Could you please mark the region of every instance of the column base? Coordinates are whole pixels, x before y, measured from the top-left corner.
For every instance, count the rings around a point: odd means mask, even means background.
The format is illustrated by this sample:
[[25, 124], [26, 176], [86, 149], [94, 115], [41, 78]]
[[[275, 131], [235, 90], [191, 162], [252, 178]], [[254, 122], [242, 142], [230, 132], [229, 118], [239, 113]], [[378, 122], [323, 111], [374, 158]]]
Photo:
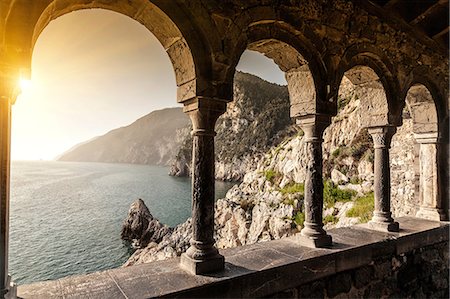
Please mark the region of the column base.
[[375, 230], [386, 232], [399, 232], [399, 223], [394, 221], [395, 222], [381, 222], [369, 221], [367, 224], [368, 228]]
[[7, 278], [7, 289], [1, 290], [0, 293], [2, 294], [2, 298], [9, 299], [17, 299], [17, 286], [12, 280], [10, 275], [8, 275]]
[[443, 210], [441, 209], [434, 208], [420, 207], [419, 211], [416, 213], [416, 217], [430, 220], [437, 221], [444, 221], [446, 220], [446, 216]]
[[180, 267], [185, 270], [192, 274], [196, 275], [209, 273], [214, 272], [218, 272], [224, 269], [224, 265], [225, 261], [223, 256], [217, 253], [216, 255], [204, 260], [195, 260], [190, 257], [185, 253], [181, 254]]
[[295, 236], [299, 244], [306, 247], [315, 248], [322, 248], [331, 247], [332, 243], [332, 238], [331, 236], [326, 234], [322, 235], [314, 236], [314, 237], [302, 235], [303, 234], [299, 233]]

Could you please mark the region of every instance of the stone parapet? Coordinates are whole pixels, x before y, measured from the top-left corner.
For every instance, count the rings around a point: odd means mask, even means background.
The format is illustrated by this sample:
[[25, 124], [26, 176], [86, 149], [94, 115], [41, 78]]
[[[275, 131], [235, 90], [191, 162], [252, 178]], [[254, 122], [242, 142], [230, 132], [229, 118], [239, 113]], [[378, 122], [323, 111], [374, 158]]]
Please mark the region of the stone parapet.
[[[358, 225], [351, 227], [330, 230], [329, 234], [333, 237], [333, 246], [328, 249], [312, 249], [299, 245], [293, 237], [224, 250], [220, 251], [227, 261], [223, 271], [207, 276], [194, 276], [180, 269], [178, 258], [84, 275], [68, 277], [55, 281], [42, 282], [18, 287], [18, 295], [22, 298], [62, 298], [66, 297], [113, 298], [188, 297], [193, 298], [206, 297], [229, 298], [282, 297], [299, 298], [311, 297], [314, 292], [331, 297], [345, 293], [349, 294], [353, 297], [363, 297], [357, 294], [372, 294], [371, 297], [378, 297], [376, 292], [387, 292], [398, 297], [409, 294], [416, 295], [420, 292], [429, 297], [436, 295], [448, 296], [448, 255], [449, 223], [438, 222], [409, 217], [397, 218], [402, 228], [397, 234], [370, 230], [366, 225]], [[429, 270], [425, 274], [417, 270], [419, 266]]]

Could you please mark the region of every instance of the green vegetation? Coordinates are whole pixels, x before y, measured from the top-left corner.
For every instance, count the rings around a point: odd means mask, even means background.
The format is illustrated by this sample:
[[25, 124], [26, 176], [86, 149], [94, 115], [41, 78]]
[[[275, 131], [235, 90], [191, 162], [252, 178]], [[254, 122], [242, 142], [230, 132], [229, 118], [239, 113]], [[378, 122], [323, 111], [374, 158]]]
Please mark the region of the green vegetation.
[[333, 207], [336, 202], [346, 202], [351, 201], [352, 197], [356, 195], [356, 191], [352, 190], [344, 189], [340, 189], [334, 185], [331, 181], [324, 181], [324, 189], [323, 193], [324, 203], [327, 208], [332, 207]]
[[302, 193], [303, 195], [304, 191], [304, 185], [305, 184], [292, 182], [286, 185], [281, 189], [279, 191], [284, 195], [289, 194]]
[[331, 224], [336, 224], [339, 220], [339, 218], [333, 215], [328, 215], [324, 217], [323, 222], [324, 224], [333, 223]]
[[362, 181], [359, 177], [355, 175], [356, 176], [351, 177], [350, 182], [352, 184], [361, 184], [362, 182]]
[[355, 201], [353, 208], [350, 209], [346, 214], [347, 217], [359, 217], [361, 222], [363, 223], [367, 222], [371, 219], [374, 208], [374, 193], [372, 192], [360, 197], [358, 197]]
[[336, 158], [340, 155], [341, 151], [341, 147], [339, 147], [335, 149], [332, 153], [332, 157], [335, 158]]
[[294, 221], [295, 224], [301, 227], [303, 227], [303, 226], [305, 219], [305, 214], [302, 212], [298, 212], [294, 217], [293, 221]]
[[281, 175], [277, 172], [271, 169], [268, 170], [264, 171], [264, 173], [266, 180], [271, 182], [273, 184], [275, 179]]

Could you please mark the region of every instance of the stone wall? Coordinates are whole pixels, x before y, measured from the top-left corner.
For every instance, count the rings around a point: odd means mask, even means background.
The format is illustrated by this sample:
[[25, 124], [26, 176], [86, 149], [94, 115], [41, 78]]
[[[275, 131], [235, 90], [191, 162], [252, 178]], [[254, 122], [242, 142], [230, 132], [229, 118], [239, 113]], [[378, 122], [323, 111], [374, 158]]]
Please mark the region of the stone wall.
[[415, 140], [412, 127], [413, 123], [411, 118], [404, 120], [402, 126], [397, 128], [397, 132], [393, 137], [391, 144], [390, 154], [391, 176], [391, 209], [394, 216], [396, 217], [408, 215], [409, 216], [415, 216], [420, 206], [418, 192], [419, 172], [418, 170], [419, 162], [417, 154], [417, 144]]
[[271, 298], [449, 298], [449, 245], [448, 241], [413, 250], [404, 254], [389, 256], [382, 256], [372, 261], [369, 265], [346, 271], [281, 292], [267, 296]]

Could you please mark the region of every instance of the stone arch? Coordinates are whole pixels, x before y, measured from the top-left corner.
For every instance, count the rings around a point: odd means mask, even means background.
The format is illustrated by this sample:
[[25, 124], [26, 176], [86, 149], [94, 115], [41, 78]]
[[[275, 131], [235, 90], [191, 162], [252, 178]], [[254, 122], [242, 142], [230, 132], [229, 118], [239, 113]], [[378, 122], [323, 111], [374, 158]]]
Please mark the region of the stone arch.
[[[433, 83], [438, 81], [430, 75], [428, 67], [417, 67], [408, 76], [405, 86], [402, 91], [401, 98], [404, 104], [408, 106], [412, 115], [414, 122], [419, 127], [414, 127], [414, 132], [417, 133], [434, 132], [440, 132], [440, 137], [447, 141], [448, 139], [448, 101], [448, 97], [445, 97], [436, 84]], [[426, 121], [420, 117], [426, 117], [433, 123], [428, 123], [425, 128], [419, 124]], [[420, 110], [425, 108], [428, 112], [427, 115], [420, 115]], [[412, 96], [416, 94], [416, 98]]]
[[[43, 29], [54, 19], [70, 12], [79, 10], [96, 8], [110, 10], [127, 16], [143, 25], [153, 33], [165, 49], [172, 63], [178, 88], [177, 93], [177, 102], [183, 102], [207, 92], [210, 84], [203, 78], [208, 78], [210, 73], [210, 63], [208, 47], [203, 46], [204, 42], [195, 30], [194, 26], [178, 13], [183, 10], [178, 4], [166, 5], [160, 5], [145, 0], [128, 1], [124, 0], [112, 1], [103, 1], [81, 0], [72, 1], [66, 0], [54, 0], [52, 1], [35, 1], [31, 10], [27, 1], [15, 1], [11, 8], [6, 22], [5, 41], [9, 53], [8, 58], [10, 64], [17, 68], [17, 72], [26, 73], [30, 76], [31, 68], [31, 58], [34, 45]], [[16, 32], [19, 27], [21, 32]]]
[[406, 95], [405, 103], [411, 115], [413, 122], [413, 132], [417, 134], [432, 133], [438, 133], [438, 116], [435, 104], [432, 96], [427, 87], [422, 84], [418, 83], [417, 84], [411, 85]]
[[447, 220], [449, 216], [448, 203], [445, 184], [449, 176], [448, 169], [445, 165], [449, 166], [448, 153], [448, 111], [445, 97], [442, 96], [434, 82], [428, 75], [428, 71], [424, 69], [419, 68], [412, 71], [407, 82], [406, 87], [403, 91], [402, 97], [411, 115], [413, 126], [413, 131], [418, 150], [417, 157], [414, 161], [415, 167], [418, 171], [418, 183], [415, 188], [420, 208], [417, 213], [418, 217], [434, 220]]
[[[364, 88], [364, 92], [360, 97], [364, 98], [361, 102], [361, 123], [363, 127], [398, 126], [401, 122], [398, 111], [401, 111], [402, 106], [399, 100], [399, 89], [395, 79], [392, 65], [384, 55], [379, 54], [377, 50], [370, 46], [364, 45], [358, 45], [348, 49], [343, 56], [337, 71], [336, 82], [333, 89], [333, 94], [337, 95], [341, 83], [344, 76], [348, 79], [355, 85], [359, 85]], [[337, 100], [337, 96], [332, 97]]]
[[236, 67], [242, 54], [246, 50], [253, 50], [259, 52], [275, 62], [285, 74], [291, 102], [291, 117], [295, 117], [303, 115], [321, 113], [329, 114], [330, 110], [327, 104], [327, 71], [319, 53], [310, 41], [298, 32], [294, 32], [292, 28], [287, 24], [273, 21], [258, 21], [258, 22], [250, 24], [246, 31], [241, 34], [232, 55], [232, 63], [227, 72], [226, 79], [227, 82], [232, 82]]

